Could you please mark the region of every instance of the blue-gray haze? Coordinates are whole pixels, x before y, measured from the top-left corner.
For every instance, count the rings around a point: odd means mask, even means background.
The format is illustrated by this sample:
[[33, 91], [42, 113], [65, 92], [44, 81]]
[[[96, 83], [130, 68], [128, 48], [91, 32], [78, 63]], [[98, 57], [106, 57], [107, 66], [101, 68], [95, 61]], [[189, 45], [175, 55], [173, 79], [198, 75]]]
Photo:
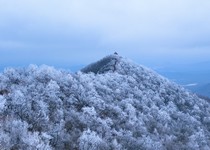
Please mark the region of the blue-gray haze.
[[[202, 82], [200, 79], [205, 79], [204, 83], [210, 80], [205, 78], [210, 72], [202, 63], [206, 63], [209, 67], [210, 53], [209, 49], [210, 45], [210, 1], [206, 0], [197, 1], [195, 0], [174, 0], [170, 1], [164, 0], [155, 1], [149, 0], [133, 0], [129, 1], [123, 0], [118, 0], [114, 1], [108, 0], [100, 0], [102, 1], [91, 0], [87, 1], [83, 0], [63, 0], [59, 1], [53, 0], [12, 0], [8, 1], [4, 0], [0, 0], [0, 68], [2, 69], [9, 66], [14, 67], [22, 66], [24, 67], [30, 64], [45, 64], [74, 71], [79, 69], [87, 64], [116, 51], [121, 55], [130, 58], [139, 63], [151, 67], [171, 79], [175, 78], [179, 83], [184, 84]], [[177, 75], [177, 71], [183, 73], [183, 70], [192, 76], [196, 76], [196, 80], [192, 79], [187, 81], [189, 75]], [[184, 68], [188, 68], [191, 72]], [[202, 72], [197, 74], [194, 72]], [[181, 81], [184, 77], [184, 82]]]

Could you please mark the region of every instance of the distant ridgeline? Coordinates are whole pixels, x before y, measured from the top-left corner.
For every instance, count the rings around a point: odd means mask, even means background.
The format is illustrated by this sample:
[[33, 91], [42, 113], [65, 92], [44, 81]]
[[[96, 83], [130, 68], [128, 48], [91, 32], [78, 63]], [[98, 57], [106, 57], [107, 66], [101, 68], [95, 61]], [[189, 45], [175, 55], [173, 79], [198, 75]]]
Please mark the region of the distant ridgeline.
[[196, 150], [201, 149], [206, 150], [210, 149], [210, 105], [209, 101], [199, 98], [178, 85], [159, 75], [153, 71], [143, 66], [138, 65], [129, 60], [115, 54], [108, 56], [97, 62], [93, 63], [74, 74], [66, 71], [62, 71], [46, 66], [39, 67], [32, 65], [25, 69], [6, 69], [0, 76], [0, 149], [32, 149], [47, 150], [54, 149], [59, 150], [63, 149], [88, 150], [137, 150], [141, 149], [146, 150]]

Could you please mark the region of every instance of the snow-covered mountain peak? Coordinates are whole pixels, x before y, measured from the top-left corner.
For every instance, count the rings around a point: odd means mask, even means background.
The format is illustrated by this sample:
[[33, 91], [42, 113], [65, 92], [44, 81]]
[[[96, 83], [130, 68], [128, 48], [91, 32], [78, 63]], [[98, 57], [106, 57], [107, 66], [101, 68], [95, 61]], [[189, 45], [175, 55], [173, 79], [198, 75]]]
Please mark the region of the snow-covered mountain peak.
[[[98, 61], [94, 62], [82, 69], [81, 68], [81, 72], [86, 73], [92, 73], [97, 74], [103, 76], [107, 73], [109, 74], [110, 78], [114, 75], [112, 75], [110, 74], [114, 73], [116, 80], [120, 74], [120, 76], [129, 77], [134, 79], [138, 82], [139, 82], [147, 84], [148, 87], [158, 85], [156, 86], [160, 86], [160, 84], [165, 84], [166, 86], [169, 82], [169, 84], [173, 84], [166, 78], [158, 74], [152, 70], [144, 66], [137, 64], [131, 60], [115, 54], [111, 55], [109, 55], [103, 58]], [[179, 85], [175, 84], [172, 86], [175, 87]], [[140, 84], [139, 83], [135, 83], [138, 84]]]
[[82, 69], [81, 68], [81, 72], [85, 73], [89, 73], [91, 72], [96, 74], [111, 73], [116, 72], [123, 75], [129, 75], [129, 73], [133, 73], [136, 72], [140, 73], [141, 71], [149, 73], [150, 72], [155, 72], [144, 66], [137, 64], [131, 60], [123, 57], [116, 54], [112, 54], [114, 55], [109, 55], [95, 62], [90, 64]]
[[118, 70], [118, 64], [122, 59], [122, 57], [118, 55], [115, 54], [107, 56], [100, 60], [96, 62], [89, 65], [81, 70], [82, 72], [87, 73], [92, 72], [96, 74], [99, 74], [109, 72], [114, 72]]

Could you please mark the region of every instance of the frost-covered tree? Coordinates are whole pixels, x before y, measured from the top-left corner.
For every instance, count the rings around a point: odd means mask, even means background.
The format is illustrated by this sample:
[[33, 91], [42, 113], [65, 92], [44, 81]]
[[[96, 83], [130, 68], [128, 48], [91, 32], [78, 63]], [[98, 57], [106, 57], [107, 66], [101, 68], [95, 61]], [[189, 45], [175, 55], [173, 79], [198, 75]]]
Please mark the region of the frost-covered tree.
[[79, 139], [79, 149], [82, 150], [100, 150], [98, 149], [102, 150], [104, 149], [104, 150], [106, 149], [106, 145], [102, 139], [97, 135], [97, 133], [88, 129], [88, 130], [83, 131], [83, 132]]
[[112, 55], [106, 57], [101, 60], [86, 67], [76, 73], [72, 73], [62, 70], [57, 70], [52, 67], [31, 65], [27, 68], [17, 69], [9, 68], [0, 74], [0, 149], [57, 149], [77, 149], [86, 150], [90, 149], [121, 150], [131, 149], [135, 150], [144, 149], [168, 149], [172, 150], [183, 149], [201, 149], [205, 150], [210, 149], [210, 106], [209, 101], [200, 98], [174, 83], [159, 75], [153, 71], [143, 66], [138, 65], [129, 60], [116, 55]]

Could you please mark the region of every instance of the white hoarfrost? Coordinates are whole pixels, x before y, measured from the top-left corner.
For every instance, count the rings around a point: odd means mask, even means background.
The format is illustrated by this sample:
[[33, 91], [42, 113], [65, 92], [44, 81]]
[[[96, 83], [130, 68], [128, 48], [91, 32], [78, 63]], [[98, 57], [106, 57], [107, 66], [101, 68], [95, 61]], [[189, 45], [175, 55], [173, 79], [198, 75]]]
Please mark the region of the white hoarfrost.
[[161, 76], [149, 69], [134, 63], [117, 55], [113, 55], [105, 57], [101, 60], [86, 67], [74, 74], [64, 71], [57, 70], [52, 67], [44, 66], [39, 67], [32, 65], [25, 69], [6, 69], [0, 76], [0, 149], [41, 149], [51, 150], [69, 149], [92, 150], [137, 150], [141, 149], [150, 150], [167, 150], [165, 149], [175, 150], [179, 149], [194, 150], [200, 149], [205, 150], [210, 149], [210, 103], [185, 90], [185, 89]]

